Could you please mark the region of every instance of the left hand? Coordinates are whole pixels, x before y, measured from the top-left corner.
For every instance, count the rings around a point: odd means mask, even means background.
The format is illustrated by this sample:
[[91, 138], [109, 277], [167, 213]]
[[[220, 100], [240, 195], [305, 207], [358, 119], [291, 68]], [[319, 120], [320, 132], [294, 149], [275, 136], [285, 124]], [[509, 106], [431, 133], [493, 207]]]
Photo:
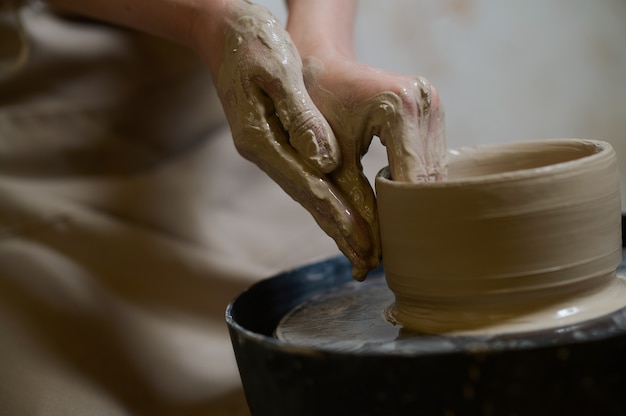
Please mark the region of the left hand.
[[409, 182], [434, 181], [444, 178], [446, 167], [446, 154], [444, 124], [444, 115], [436, 89], [426, 79], [382, 71], [337, 54], [317, 53], [304, 58], [304, 71], [307, 88], [316, 106], [328, 121], [337, 139], [342, 155], [342, 165], [330, 174], [331, 179], [341, 190], [342, 194], [347, 195], [354, 210], [367, 221], [370, 231], [372, 249], [376, 256], [381, 257], [379, 229], [374, 192], [362, 171], [361, 159], [368, 149], [374, 135], [386, 146], [392, 180]]

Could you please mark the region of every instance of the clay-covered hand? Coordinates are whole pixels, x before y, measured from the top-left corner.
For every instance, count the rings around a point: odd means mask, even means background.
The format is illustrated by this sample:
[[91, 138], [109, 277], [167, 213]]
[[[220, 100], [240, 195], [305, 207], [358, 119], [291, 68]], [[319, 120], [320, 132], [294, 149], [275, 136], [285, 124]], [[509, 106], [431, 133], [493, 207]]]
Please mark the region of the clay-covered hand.
[[345, 194], [346, 187], [334, 182], [332, 173], [341, 165], [341, 153], [332, 130], [307, 93], [303, 78], [302, 61], [288, 34], [267, 10], [260, 6], [245, 2], [238, 2], [225, 29], [223, 58], [214, 76], [220, 98], [231, 128], [236, 147], [240, 154], [260, 167], [293, 198], [304, 206], [313, 216], [322, 229], [334, 239], [341, 250], [353, 263], [355, 278], [363, 279], [367, 271], [378, 264], [378, 256], [371, 243], [370, 226], [354, 208], [354, 197]]
[[386, 147], [392, 180], [413, 182], [439, 180], [446, 172], [446, 154], [443, 113], [437, 92], [426, 79], [382, 71], [355, 61], [353, 31], [356, 12], [356, 0], [286, 0], [289, 10], [287, 28], [303, 59], [306, 87], [314, 102], [332, 127], [342, 153], [341, 166], [329, 175], [333, 183], [341, 189], [342, 194], [349, 196], [349, 203], [353, 210], [368, 223], [371, 247], [376, 256], [380, 257], [380, 242], [375, 197], [370, 185], [362, 173], [361, 158], [367, 151], [374, 135], [378, 136]]
[[387, 149], [390, 173], [393, 180], [410, 182], [435, 181], [443, 178], [446, 173], [446, 154], [444, 124], [444, 115], [436, 89], [424, 78], [396, 74], [382, 71], [349, 59], [333, 57], [304, 57], [305, 77], [307, 88], [314, 102], [330, 124], [338, 140], [342, 155], [342, 165], [329, 176], [341, 190], [342, 194], [349, 196], [350, 203], [356, 212], [368, 222], [373, 250], [378, 255], [380, 251], [379, 233], [375, 199], [371, 186], [362, 172], [361, 158], [366, 153], [374, 135], [378, 136]]
[[[347, 168], [360, 170], [360, 159], [366, 153], [374, 135], [378, 136], [387, 150], [390, 171], [392, 180], [410, 182], [438, 181], [446, 175], [446, 153], [443, 109], [436, 89], [424, 78], [393, 73], [381, 70], [345, 57], [335, 55], [325, 56], [305, 56], [304, 61], [305, 84], [314, 102], [331, 126], [338, 140], [343, 156], [342, 167], [332, 174], [336, 178], [355, 176], [356, 172], [346, 172]], [[363, 182], [359, 187], [367, 185]]]

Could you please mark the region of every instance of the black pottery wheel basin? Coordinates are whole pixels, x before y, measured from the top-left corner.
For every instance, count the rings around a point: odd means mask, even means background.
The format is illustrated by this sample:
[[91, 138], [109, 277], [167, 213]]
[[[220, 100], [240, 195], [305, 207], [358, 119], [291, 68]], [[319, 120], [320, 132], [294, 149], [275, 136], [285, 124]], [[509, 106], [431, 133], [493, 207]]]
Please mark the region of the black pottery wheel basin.
[[[626, 415], [626, 308], [597, 319], [570, 326], [539, 331], [504, 335], [439, 336], [426, 335], [400, 336], [364, 344], [358, 349], [342, 349], [329, 346], [302, 346], [279, 340], [273, 336], [281, 320], [293, 309], [314, 297], [330, 293], [352, 282], [350, 264], [344, 257], [337, 257], [280, 274], [257, 283], [230, 303], [226, 311], [226, 319], [251, 415], [292, 416], [321, 415], [486, 415]], [[367, 280], [384, 279], [384, 270], [380, 268], [371, 273]], [[626, 263], [623, 258], [618, 274], [626, 274]]]

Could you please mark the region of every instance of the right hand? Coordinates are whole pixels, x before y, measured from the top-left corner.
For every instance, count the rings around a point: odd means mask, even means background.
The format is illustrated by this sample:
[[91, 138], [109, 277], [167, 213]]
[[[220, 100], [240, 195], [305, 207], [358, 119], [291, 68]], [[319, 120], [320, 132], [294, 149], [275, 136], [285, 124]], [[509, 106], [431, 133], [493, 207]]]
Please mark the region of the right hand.
[[223, 51], [214, 52], [207, 57], [223, 107], [230, 125], [235, 145], [240, 154], [260, 167], [292, 197], [309, 211], [323, 230], [336, 241], [337, 245], [353, 264], [353, 276], [360, 281], [379, 263], [379, 249], [373, 242], [378, 240], [378, 235], [373, 235], [367, 220], [363, 218], [351, 195], [345, 195], [345, 188], [333, 181], [331, 174], [341, 166], [342, 160], [340, 147], [329, 125], [311, 99], [304, 84], [301, 59], [288, 34], [266, 9], [248, 2], [234, 1], [225, 17], [223, 31]]

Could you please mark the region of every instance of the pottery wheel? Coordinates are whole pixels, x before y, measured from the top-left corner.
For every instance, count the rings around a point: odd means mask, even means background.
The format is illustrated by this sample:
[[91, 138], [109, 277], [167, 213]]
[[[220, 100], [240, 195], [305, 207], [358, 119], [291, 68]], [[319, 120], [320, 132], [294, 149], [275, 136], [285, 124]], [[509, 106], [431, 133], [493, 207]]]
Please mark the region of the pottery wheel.
[[[350, 281], [307, 299], [289, 311], [280, 321], [274, 331], [274, 337], [288, 344], [325, 350], [349, 352], [406, 352], [437, 353], [467, 350], [468, 342], [475, 341], [473, 348], [480, 349], [483, 342], [489, 341], [489, 350], [504, 350], [517, 347], [531, 348], [549, 343], [555, 333], [559, 333], [558, 342], [584, 341], [590, 337], [595, 339], [626, 331], [626, 307], [605, 316], [566, 327], [555, 328], [527, 333], [522, 332], [506, 335], [434, 335], [412, 332], [392, 324], [385, 319], [383, 311], [394, 302], [393, 294], [387, 287], [383, 271], [379, 270], [372, 274], [362, 283]], [[625, 259], [618, 270], [618, 277], [623, 278], [626, 271]]]
[[383, 274], [379, 272], [375, 276], [370, 275], [365, 282], [350, 282], [329, 293], [319, 295], [295, 308], [282, 319], [277, 328], [275, 334], [278, 339], [295, 345], [325, 347], [336, 350], [346, 351], [363, 349], [372, 344], [383, 344], [393, 342], [401, 338], [402, 329], [387, 322], [382, 311], [394, 301], [393, 293], [388, 289]]
[[[382, 311], [395, 300], [386, 285], [383, 268], [370, 274], [364, 283], [354, 282], [351, 277], [351, 266], [346, 258], [338, 257], [292, 270], [257, 283], [231, 302], [225, 314], [248, 403], [253, 415], [289, 416], [346, 415], [391, 416], [413, 414], [444, 415], [489, 415], [552, 416], [556, 414], [620, 416], [626, 414], [626, 308], [572, 325], [536, 331], [504, 334], [434, 335], [411, 333], [387, 322]], [[626, 275], [626, 266], [623, 260], [617, 275]]]

